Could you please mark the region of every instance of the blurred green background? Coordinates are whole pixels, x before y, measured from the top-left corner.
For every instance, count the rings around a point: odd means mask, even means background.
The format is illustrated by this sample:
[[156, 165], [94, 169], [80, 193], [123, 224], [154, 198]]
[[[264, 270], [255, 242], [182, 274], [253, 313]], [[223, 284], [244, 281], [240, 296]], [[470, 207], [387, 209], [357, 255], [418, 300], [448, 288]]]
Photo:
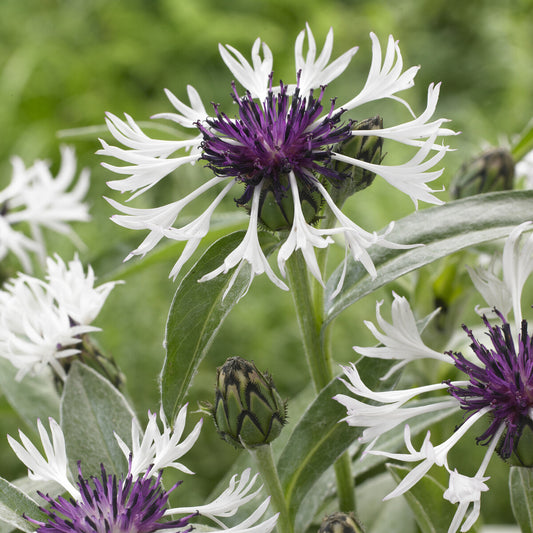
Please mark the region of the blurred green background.
[[[417, 113], [424, 109], [428, 83], [443, 81], [437, 116], [446, 116], [462, 135], [448, 140], [457, 150], [444, 158], [446, 170], [440, 183], [447, 185], [462, 162], [488, 144], [504, 143], [523, 129], [533, 114], [533, 1], [489, 0], [469, 3], [462, 0], [356, 0], [183, 1], [179, 0], [1, 0], [0, 5], [0, 181], [3, 188], [11, 177], [10, 156], [19, 154], [28, 165], [36, 158], [46, 158], [57, 170], [60, 142], [75, 146], [80, 166], [92, 168], [90, 199], [93, 222], [75, 227], [87, 247], [80, 252], [84, 261], [92, 263], [102, 281], [121, 267], [122, 260], [144, 236], [118, 227], [108, 220], [113, 211], [102, 198], [103, 194], [121, 200], [105, 183], [114, 177], [100, 165], [98, 136], [110, 140], [103, 123], [104, 112], [127, 113], [142, 122], [157, 112], [174, 111], [163, 92], [164, 87], [185, 99], [187, 83], [197, 88], [207, 106], [211, 101], [229, 104], [231, 75], [219, 57], [217, 43], [229, 43], [247, 55], [258, 35], [268, 43], [274, 55], [275, 79], [294, 80], [294, 39], [308, 21], [320, 48], [330, 25], [335, 30], [334, 58], [356, 44], [360, 47], [346, 73], [331, 85], [328, 95], [338, 95], [340, 103], [363, 87], [371, 60], [369, 32], [376, 32], [384, 47], [388, 33], [399, 39], [405, 66], [421, 65], [414, 88], [403, 95]], [[126, 284], [115, 288], [96, 323], [104, 329], [96, 336], [103, 348], [114, 356], [128, 378], [127, 391], [142, 421], [148, 409], [158, 409], [158, 377], [164, 357], [163, 342], [165, 319], [177, 284], [167, 278], [175, 257], [125, 276]], [[232, 354], [247, 357], [272, 373], [282, 394], [290, 398], [309, 383], [289, 296], [259, 277], [225, 323], [194, 384], [190, 406], [193, 412], [199, 399], [211, 399], [216, 367]], [[355, 221], [370, 231], [380, 229], [391, 220], [409, 214], [413, 208], [409, 199], [376, 180], [376, 184], [348, 202], [347, 209]], [[203, 497], [238, 454], [217, 441], [208, 422], [187, 464], [199, 475], [189, 483]], [[351, 345], [374, 343], [361, 320], [374, 317], [375, 295], [341, 315], [334, 328], [335, 357], [343, 363], [352, 359]], [[200, 166], [160, 185], [142, 197], [146, 205], [156, 206], [186, 189], [192, 178], [209, 173]], [[382, 106], [372, 106], [352, 118], [363, 119], [379, 111], [387, 126], [408, 119], [404, 109], [391, 101]], [[483, 509], [488, 522], [504, 522], [511, 519], [505, 494]], [[16, 431], [20, 423], [4, 401], [1, 405], [1, 433]], [[6, 479], [24, 473], [3, 445], [0, 459]], [[51, 236], [50, 241], [69, 260], [74, 247]], [[387, 157], [394, 161], [396, 147], [386, 145]]]

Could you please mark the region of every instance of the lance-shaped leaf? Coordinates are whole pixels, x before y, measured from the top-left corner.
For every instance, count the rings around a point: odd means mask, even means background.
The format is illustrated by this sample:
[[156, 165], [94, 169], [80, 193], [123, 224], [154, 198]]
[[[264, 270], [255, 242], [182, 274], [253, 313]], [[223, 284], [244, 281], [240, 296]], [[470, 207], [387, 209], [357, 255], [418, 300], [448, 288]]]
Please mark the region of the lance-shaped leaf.
[[[167, 353], [161, 375], [161, 391], [163, 408], [168, 419], [173, 420], [184, 398], [201, 361], [207, 352], [225, 318], [245, 292], [249, 282], [250, 272], [247, 264], [242, 268], [229, 291], [225, 294], [232, 281], [234, 271], [219, 275], [213, 279], [201, 283], [197, 282], [203, 276], [219, 267], [227, 256], [242, 240], [244, 232], [240, 231], [224, 237], [212, 245], [185, 276], [176, 291], [168, 316], [165, 341]], [[261, 237], [262, 248], [266, 252], [272, 249], [276, 242], [272, 236], [264, 233]]]
[[495, 239], [505, 237], [518, 224], [533, 219], [533, 190], [490, 193], [459, 200], [440, 206], [419, 211], [396, 222], [394, 229], [386, 238], [392, 242], [407, 244], [423, 244], [424, 246], [408, 249], [390, 249], [374, 247], [370, 253], [377, 270], [377, 277], [372, 280], [360, 263], [349, 263], [342, 291], [336, 298], [331, 297], [337, 286], [342, 270], [342, 266], [338, 268], [327, 282], [325, 304], [326, 325], [343, 310], [364, 296], [405, 274], [462, 249]]
[[35, 422], [37, 418], [45, 420], [50, 416], [59, 420], [59, 406], [60, 398], [53, 384], [53, 379], [48, 375], [40, 375], [36, 376], [26, 375], [20, 382], [15, 380], [16, 370], [7, 359], [0, 358], [0, 388], [11, 406], [32, 429], [35, 429]]
[[77, 463], [80, 459], [84, 477], [99, 474], [102, 463], [108, 472], [123, 476], [127, 471], [127, 462], [114, 437], [115, 431], [131, 449], [131, 426], [134, 413], [122, 394], [107, 380], [95, 371], [76, 361], [71, 367], [65, 384], [61, 405], [61, 424], [65, 438], [67, 454], [69, 460], [71, 472], [77, 473]]
[[0, 478], [0, 521], [11, 525], [18, 529], [28, 533], [34, 532], [35, 528], [32, 524], [23, 518], [23, 514], [34, 519], [41, 520], [45, 519], [46, 515], [40, 511], [37, 504], [22, 491], [4, 479]]
[[533, 469], [524, 467], [519, 467], [513, 466], [510, 471], [509, 480], [509, 484], [513, 513], [522, 533], [533, 533]]

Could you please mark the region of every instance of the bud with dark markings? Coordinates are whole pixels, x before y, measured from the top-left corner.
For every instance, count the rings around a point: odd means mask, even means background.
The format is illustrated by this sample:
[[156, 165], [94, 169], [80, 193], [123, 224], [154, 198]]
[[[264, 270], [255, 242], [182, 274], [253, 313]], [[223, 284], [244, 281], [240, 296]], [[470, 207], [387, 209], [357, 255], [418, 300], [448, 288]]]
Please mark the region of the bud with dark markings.
[[455, 177], [451, 186], [451, 196], [456, 199], [467, 197], [482, 193], [509, 190], [513, 188], [514, 172], [514, 161], [510, 152], [503, 148], [493, 148], [483, 153], [474, 159], [462, 165]]
[[249, 362], [239, 357], [232, 357], [227, 359], [223, 366], [217, 368], [217, 379], [215, 405], [210, 409], [218, 432], [223, 439], [237, 447], [245, 447], [252, 448], [266, 444], [278, 437], [286, 420], [286, 402], [282, 400], [274, 385], [271, 376], [260, 372], [253, 362]]
[[348, 513], [336, 512], [324, 518], [318, 533], [364, 533], [364, 530], [353, 513]]

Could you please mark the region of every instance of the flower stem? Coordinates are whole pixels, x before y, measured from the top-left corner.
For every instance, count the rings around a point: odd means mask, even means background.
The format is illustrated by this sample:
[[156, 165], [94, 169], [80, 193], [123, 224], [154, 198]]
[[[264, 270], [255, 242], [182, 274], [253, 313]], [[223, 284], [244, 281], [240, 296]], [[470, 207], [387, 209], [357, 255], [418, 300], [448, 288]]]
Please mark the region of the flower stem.
[[274, 461], [270, 444], [267, 444], [253, 448], [247, 448], [254, 460], [270, 495], [272, 503], [275, 509], [279, 514], [277, 525], [277, 529], [279, 533], [293, 533], [293, 527], [282, 488]]
[[[323, 321], [323, 287], [315, 287], [314, 299], [312, 295], [305, 260], [299, 250], [291, 255], [286, 264], [288, 276], [305, 352], [315, 391], [318, 394], [333, 378], [332, 362], [330, 352], [326, 347], [326, 339], [322, 337], [321, 332]], [[346, 512], [355, 510], [355, 502], [353, 480], [349, 453], [345, 452], [336, 462], [334, 466], [337, 483], [337, 490], [340, 510]]]

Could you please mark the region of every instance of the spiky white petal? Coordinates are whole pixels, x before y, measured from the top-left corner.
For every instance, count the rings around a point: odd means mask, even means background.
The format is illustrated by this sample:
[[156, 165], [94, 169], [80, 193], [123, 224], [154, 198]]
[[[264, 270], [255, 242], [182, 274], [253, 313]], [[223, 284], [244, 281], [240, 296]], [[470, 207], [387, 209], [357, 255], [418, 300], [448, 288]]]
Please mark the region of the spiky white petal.
[[22, 431], [19, 430], [20, 443], [7, 434], [8, 441], [11, 447], [21, 462], [25, 464], [28, 469], [28, 476], [33, 480], [54, 481], [61, 485], [66, 490], [76, 499], [80, 498], [79, 492], [71, 481], [71, 475], [69, 470], [64, 437], [61, 427], [54, 419], [50, 417], [49, 424], [52, 436], [52, 442], [41, 421], [37, 421], [38, 430], [42, 445], [44, 449], [45, 455], [42, 455], [35, 446]]

